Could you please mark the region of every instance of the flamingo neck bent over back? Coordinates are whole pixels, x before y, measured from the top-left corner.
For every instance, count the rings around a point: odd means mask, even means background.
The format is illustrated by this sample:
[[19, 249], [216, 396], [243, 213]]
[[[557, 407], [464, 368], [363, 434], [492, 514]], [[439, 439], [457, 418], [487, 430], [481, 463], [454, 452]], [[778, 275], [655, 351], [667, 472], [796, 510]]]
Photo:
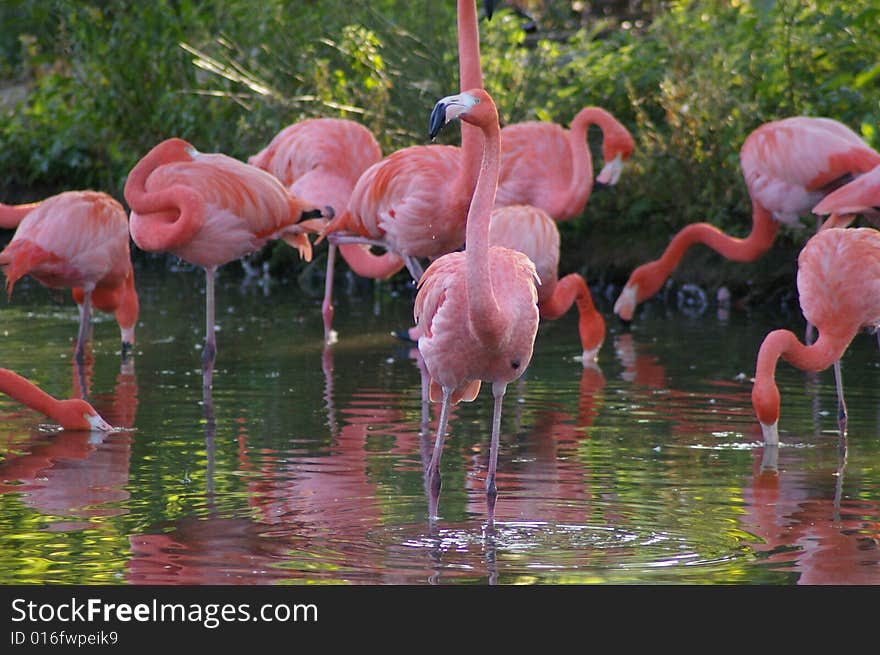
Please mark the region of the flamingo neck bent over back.
[[186, 141], [175, 137], [159, 143], [144, 156], [129, 173], [124, 189], [124, 195], [129, 205], [139, 214], [150, 214], [153, 218], [147, 225], [133, 220], [130, 225], [134, 241], [143, 249], [153, 251], [170, 250], [190, 241], [206, 223], [205, 207], [195, 190], [185, 185], [174, 185], [155, 191], [147, 191], [147, 181], [151, 173], [159, 166], [178, 161], [192, 161], [197, 151]]
[[39, 206], [40, 202], [34, 202], [20, 205], [12, 205], [0, 204], [0, 228], [7, 229], [16, 229], [28, 213]]

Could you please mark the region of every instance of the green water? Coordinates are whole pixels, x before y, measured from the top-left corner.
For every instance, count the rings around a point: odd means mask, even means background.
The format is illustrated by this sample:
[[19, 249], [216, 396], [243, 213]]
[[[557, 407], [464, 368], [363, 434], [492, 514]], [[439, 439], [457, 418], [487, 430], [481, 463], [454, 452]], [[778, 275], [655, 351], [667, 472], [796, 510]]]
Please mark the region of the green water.
[[[324, 351], [319, 299], [307, 294], [294, 282], [244, 285], [236, 264], [221, 270], [217, 289], [218, 349], [213, 391], [203, 396], [200, 355], [204, 332], [204, 274], [188, 267], [172, 270], [154, 261], [138, 270], [141, 315], [134, 358], [120, 362], [118, 328], [105, 314], [94, 323], [90, 364], [80, 374], [71, 360], [78, 312], [69, 297], [23, 281], [0, 307], [2, 365], [30, 378], [56, 397], [71, 397], [85, 383], [87, 399], [119, 430], [105, 436], [60, 431], [46, 419], [2, 396], [0, 402], [0, 583], [216, 584], [641, 583], [880, 584], [880, 431], [877, 340], [859, 335], [843, 360], [849, 415], [848, 448], [841, 453], [835, 420], [836, 400], [831, 371], [810, 376], [781, 363], [778, 378], [783, 396], [779, 452], [765, 452], [749, 396], [757, 348], [764, 333], [779, 326], [804, 332], [799, 316], [708, 312], [694, 319], [657, 303], [647, 305], [628, 331], [615, 321], [606, 298], [597, 299], [610, 327], [596, 370], [580, 365], [575, 313], [541, 327], [530, 368], [504, 399], [495, 530], [487, 530], [484, 487], [491, 416], [491, 390], [453, 410], [444, 458], [439, 520], [429, 524], [422, 468], [436, 428], [437, 408], [422, 406], [418, 354], [388, 334], [410, 322], [411, 297], [339, 293], [335, 324], [341, 340]], [[762, 468], [762, 461], [776, 455], [776, 469]]]

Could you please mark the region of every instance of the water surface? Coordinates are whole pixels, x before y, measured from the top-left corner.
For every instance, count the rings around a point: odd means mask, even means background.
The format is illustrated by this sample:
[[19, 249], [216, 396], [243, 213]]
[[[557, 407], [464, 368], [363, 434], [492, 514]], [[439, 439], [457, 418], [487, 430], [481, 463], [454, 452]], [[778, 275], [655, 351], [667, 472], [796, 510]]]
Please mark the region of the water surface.
[[495, 526], [487, 528], [484, 486], [491, 418], [491, 389], [453, 411], [443, 459], [439, 520], [429, 523], [422, 469], [434, 437], [438, 407], [423, 405], [418, 352], [388, 334], [411, 321], [411, 296], [373, 293], [368, 286], [340, 293], [336, 315], [339, 343], [323, 348], [320, 300], [292, 282], [244, 282], [234, 264], [217, 281], [218, 353], [212, 393], [203, 393], [200, 359], [204, 330], [204, 278], [197, 269], [151, 263], [138, 270], [141, 315], [134, 358], [121, 362], [116, 323], [99, 314], [86, 367], [78, 371], [72, 358], [78, 313], [69, 296], [23, 280], [2, 308], [1, 361], [58, 397], [82, 394], [119, 430], [105, 436], [65, 431], [0, 395], [0, 583], [226, 584], [639, 583], [880, 584], [880, 431], [877, 340], [859, 335], [842, 361], [850, 416], [847, 449], [840, 449], [832, 372], [807, 374], [780, 363], [778, 378], [783, 397], [779, 449], [765, 449], [749, 402], [755, 355], [764, 333], [779, 326], [804, 332], [798, 315], [707, 311], [696, 318], [654, 302], [646, 305], [628, 331], [615, 321], [606, 298], [597, 299], [610, 328], [596, 369], [580, 364], [575, 313], [540, 327], [532, 363], [522, 379], [508, 387], [502, 427]]

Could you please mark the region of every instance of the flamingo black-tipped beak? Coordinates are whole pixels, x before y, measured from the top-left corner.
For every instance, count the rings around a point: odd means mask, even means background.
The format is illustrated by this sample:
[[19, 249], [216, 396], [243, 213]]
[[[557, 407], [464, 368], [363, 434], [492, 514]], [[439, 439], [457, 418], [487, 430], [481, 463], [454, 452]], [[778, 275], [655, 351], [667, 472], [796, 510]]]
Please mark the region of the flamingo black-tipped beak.
[[429, 137], [432, 141], [437, 136], [446, 122], [446, 112], [447, 106], [445, 101], [441, 100], [435, 104], [430, 117], [429, 124]]
[[605, 191], [609, 190], [611, 185], [605, 183], [597, 180], [593, 181], [593, 191]]
[[409, 330], [405, 329], [401, 329], [397, 330], [392, 330], [391, 335], [403, 342], [410, 344], [417, 344], [418, 342], [412, 339], [410, 336]]
[[485, 15], [487, 20], [491, 20], [493, 15], [496, 4], [496, 0], [483, 0], [483, 6]]
[[306, 210], [302, 211], [300, 216], [300, 220], [315, 219], [324, 217], [324, 212], [327, 208], [324, 210], [316, 208], [317, 209]]
[[123, 361], [127, 360], [130, 355], [132, 354], [133, 350], [133, 344], [124, 340], [121, 345], [121, 357]]

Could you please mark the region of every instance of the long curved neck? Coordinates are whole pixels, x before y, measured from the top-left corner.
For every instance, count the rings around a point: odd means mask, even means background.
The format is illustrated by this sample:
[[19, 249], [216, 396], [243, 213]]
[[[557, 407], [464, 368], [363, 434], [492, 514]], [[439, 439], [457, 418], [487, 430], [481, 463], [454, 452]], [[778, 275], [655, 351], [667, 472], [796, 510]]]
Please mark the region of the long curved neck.
[[[483, 87], [483, 81], [481, 68], [478, 19], [475, 0], [457, 0], [457, 15], [460, 86], [460, 92]], [[480, 169], [481, 143], [480, 128], [463, 122], [461, 128], [462, 164], [457, 182], [463, 192], [469, 197], [473, 194], [476, 179]]]
[[469, 321], [474, 332], [479, 338], [487, 341], [496, 339], [503, 329], [503, 319], [492, 287], [489, 257], [489, 234], [491, 213], [494, 203], [500, 171], [500, 129], [496, 120], [482, 128], [485, 139], [479, 176], [467, 216], [466, 237], [466, 260]]
[[755, 203], [753, 210], [753, 222], [752, 229], [746, 238], [737, 238], [729, 236], [713, 225], [706, 223], [695, 223], [687, 226], [674, 237], [660, 258], [637, 269], [630, 278], [639, 280], [638, 300], [639, 302], [655, 294], [679, 263], [689, 248], [696, 244], [703, 244], [730, 260], [742, 262], [752, 262], [767, 251], [773, 243], [779, 228], [779, 223], [773, 220], [769, 211]]
[[[460, 88], [462, 92], [472, 89], [483, 87], [483, 83], [480, 59], [480, 51], [478, 19], [474, 0], [457, 0], [458, 44], [459, 56]], [[479, 128], [468, 125], [477, 136], [479, 139]]]
[[40, 202], [18, 205], [12, 205], [0, 204], [0, 228], [7, 229], [12, 229], [17, 228], [26, 215], [39, 205]]
[[586, 107], [578, 112], [572, 121], [568, 132], [569, 144], [572, 155], [572, 175], [567, 188], [563, 194], [564, 200], [565, 214], [573, 217], [582, 213], [592, 191], [594, 173], [591, 155], [587, 141], [587, 134], [590, 125], [594, 124], [600, 126], [604, 130], [604, 126], [609, 115], [604, 110], [594, 107]]
[[[191, 188], [181, 185], [173, 185], [157, 191], [148, 191], [146, 187], [147, 179], [156, 168], [171, 161], [182, 161], [181, 156], [166, 142], [156, 146], [143, 158], [136, 165], [129, 174], [124, 187], [124, 195], [129, 205], [138, 218], [129, 224], [133, 240], [142, 250], [155, 251], [171, 249], [187, 242], [200, 230], [205, 221], [205, 208], [200, 196]], [[171, 150], [171, 156], [166, 155]]]
[[571, 273], [562, 278], [557, 284], [551, 297], [539, 304], [540, 316], [545, 319], [552, 320], [558, 319], [568, 311], [572, 304], [576, 304], [579, 314], [578, 328], [583, 350], [587, 352], [596, 350], [604, 340], [606, 330], [605, 321], [594, 305], [589, 289], [583, 277], [576, 273]]
[[43, 391], [26, 379], [7, 369], [0, 368], [0, 390], [20, 403], [56, 420], [60, 402]]
[[139, 301], [136, 289], [133, 268], [130, 268], [126, 278], [122, 286], [118, 307], [114, 313], [114, 315], [122, 333], [122, 341], [128, 343], [134, 343], [134, 327], [137, 321], [139, 314]]
[[366, 247], [360, 244], [339, 244], [338, 248], [342, 256], [353, 272], [359, 276], [374, 279], [386, 279], [401, 270], [405, 265], [404, 259], [391, 251], [387, 251], [380, 255], [374, 254]]
[[806, 346], [800, 342], [797, 336], [789, 330], [774, 330], [766, 336], [760, 347], [756, 364], [755, 380], [752, 397], [757, 416], [763, 424], [770, 425], [778, 421], [779, 411], [779, 393], [775, 380], [776, 363], [780, 358], [799, 369], [807, 371], [820, 371], [826, 369], [839, 359], [857, 332], [858, 326], [838, 332], [820, 331], [817, 339], [811, 346]]

